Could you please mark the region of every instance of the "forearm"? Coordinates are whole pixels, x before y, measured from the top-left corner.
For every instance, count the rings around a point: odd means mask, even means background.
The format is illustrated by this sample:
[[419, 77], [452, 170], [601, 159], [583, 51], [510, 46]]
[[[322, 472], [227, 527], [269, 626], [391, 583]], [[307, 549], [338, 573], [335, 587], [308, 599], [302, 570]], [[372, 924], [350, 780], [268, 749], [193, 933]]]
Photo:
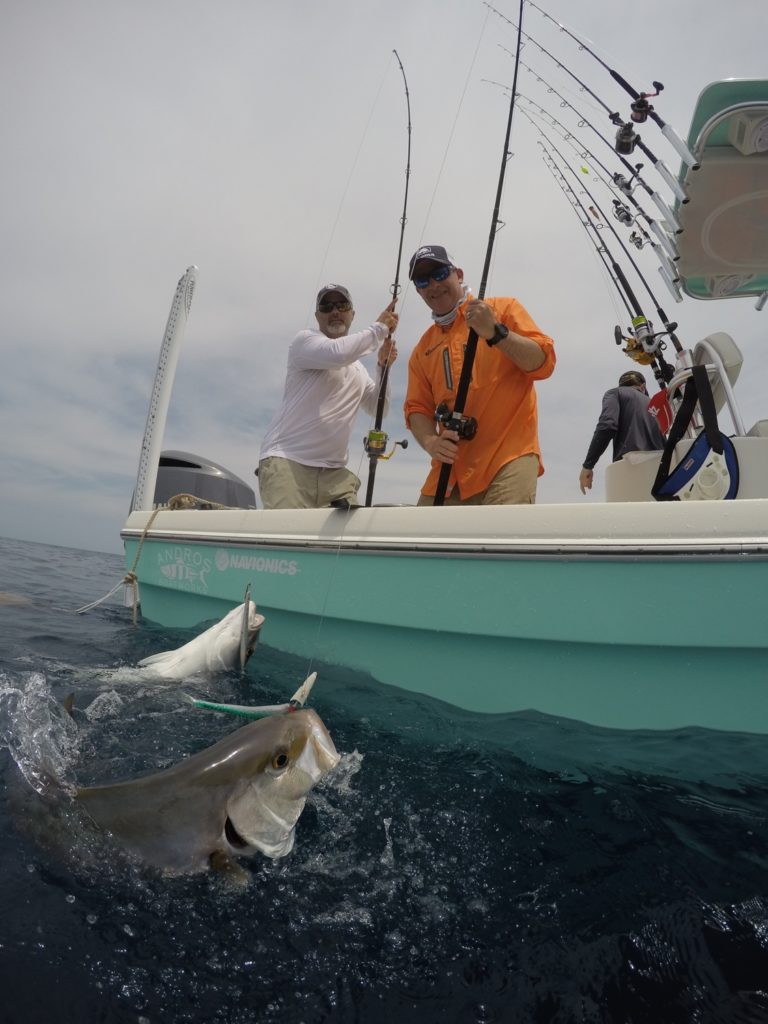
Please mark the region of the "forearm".
[[300, 345], [291, 346], [294, 365], [301, 369], [328, 369], [351, 364], [363, 356], [375, 351], [378, 345], [387, 337], [388, 331], [384, 324], [376, 322], [364, 330], [338, 338], [329, 338], [320, 332], [313, 332], [302, 339]]
[[431, 440], [436, 437], [436, 426], [434, 420], [421, 413], [412, 413], [409, 418], [409, 427], [415, 439], [423, 449], [429, 451], [428, 446]]
[[496, 348], [522, 370], [526, 372], [531, 372], [540, 368], [543, 364], [546, 357], [542, 348], [534, 340], [510, 331], [508, 336], [497, 343]]
[[585, 469], [592, 470], [597, 463], [612, 439], [612, 433], [596, 429], [588, 449], [587, 454], [582, 465]]

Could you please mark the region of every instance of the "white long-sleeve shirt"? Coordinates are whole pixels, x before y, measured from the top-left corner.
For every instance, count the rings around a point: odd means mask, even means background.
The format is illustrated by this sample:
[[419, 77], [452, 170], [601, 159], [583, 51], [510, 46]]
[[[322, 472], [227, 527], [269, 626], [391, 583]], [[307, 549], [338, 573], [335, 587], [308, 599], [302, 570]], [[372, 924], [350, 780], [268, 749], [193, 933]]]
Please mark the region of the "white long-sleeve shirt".
[[[298, 334], [289, 347], [285, 385], [281, 407], [271, 422], [263, 439], [259, 459], [277, 456], [315, 467], [340, 468], [347, 464], [349, 441], [355, 417], [360, 407], [375, 416], [379, 387], [359, 361], [362, 356], [375, 351], [388, 335], [387, 327], [377, 321], [364, 330], [338, 338], [330, 338], [318, 330], [304, 330]], [[388, 388], [385, 409], [389, 404]]]

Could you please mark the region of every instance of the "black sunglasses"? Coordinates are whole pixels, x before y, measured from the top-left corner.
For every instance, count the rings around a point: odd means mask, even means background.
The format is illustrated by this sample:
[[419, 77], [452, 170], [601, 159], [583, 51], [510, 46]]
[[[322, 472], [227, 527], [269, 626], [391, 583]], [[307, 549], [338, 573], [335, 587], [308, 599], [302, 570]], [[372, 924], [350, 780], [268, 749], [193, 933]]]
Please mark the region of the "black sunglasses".
[[427, 287], [431, 279], [438, 283], [446, 280], [454, 268], [450, 266], [443, 265], [434, 270], [430, 273], [426, 275], [414, 276], [413, 281], [416, 288], [421, 290]]
[[344, 300], [339, 300], [337, 301], [323, 301], [318, 304], [317, 310], [322, 313], [327, 314], [331, 312], [335, 309], [341, 312], [349, 312], [353, 309], [351, 302]]

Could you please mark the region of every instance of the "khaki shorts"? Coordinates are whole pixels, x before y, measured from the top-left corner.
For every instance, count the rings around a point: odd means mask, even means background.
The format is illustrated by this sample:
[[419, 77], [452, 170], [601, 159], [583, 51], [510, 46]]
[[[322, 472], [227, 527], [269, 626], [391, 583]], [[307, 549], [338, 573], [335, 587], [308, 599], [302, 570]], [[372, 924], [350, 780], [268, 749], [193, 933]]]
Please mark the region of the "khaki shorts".
[[[473, 495], [466, 499], [461, 499], [459, 488], [455, 486], [450, 495], [445, 498], [444, 505], [462, 505], [466, 506], [510, 504], [535, 504], [539, 464], [538, 456], [532, 453], [513, 460], [502, 467], [486, 490]], [[417, 502], [417, 506], [431, 506], [434, 502], [434, 496], [421, 494]]]
[[328, 507], [332, 501], [345, 499], [352, 504], [356, 504], [358, 491], [361, 485], [359, 478], [345, 468], [328, 468], [307, 466], [288, 459], [273, 456], [260, 461], [258, 471], [259, 489], [264, 509], [313, 508]]

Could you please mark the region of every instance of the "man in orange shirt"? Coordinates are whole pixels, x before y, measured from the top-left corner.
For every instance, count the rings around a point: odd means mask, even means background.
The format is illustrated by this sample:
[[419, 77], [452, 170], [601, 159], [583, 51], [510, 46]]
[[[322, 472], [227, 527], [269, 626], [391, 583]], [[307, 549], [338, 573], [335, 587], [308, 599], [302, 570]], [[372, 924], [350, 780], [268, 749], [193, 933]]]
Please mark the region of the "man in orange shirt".
[[[409, 359], [407, 396], [404, 407], [407, 426], [432, 459], [432, 467], [417, 504], [432, 506], [442, 463], [452, 465], [445, 504], [534, 504], [538, 477], [543, 471], [537, 431], [537, 404], [534, 382], [550, 377], [556, 363], [553, 340], [542, 333], [521, 304], [514, 298], [473, 299], [463, 280], [463, 273], [443, 246], [427, 245], [419, 248], [410, 261], [409, 276], [432, 313], [434, 323], [420, 339]], [[477, 422], [476, 437], [460, 441], [459, 433], [436, 424], [435, 408], [443, 402], [453, 411], [469, 330], [473, 328], [479, 338], [464, 414]]]

